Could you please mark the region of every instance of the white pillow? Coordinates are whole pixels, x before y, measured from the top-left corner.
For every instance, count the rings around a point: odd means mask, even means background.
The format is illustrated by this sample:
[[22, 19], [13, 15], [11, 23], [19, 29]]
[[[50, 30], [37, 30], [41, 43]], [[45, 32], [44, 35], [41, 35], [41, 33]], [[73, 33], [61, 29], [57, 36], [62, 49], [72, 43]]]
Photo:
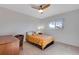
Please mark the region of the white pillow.
[[27, 32], [27, 35], [31, 35], [35, 33], [34, 31], [31, 31]]

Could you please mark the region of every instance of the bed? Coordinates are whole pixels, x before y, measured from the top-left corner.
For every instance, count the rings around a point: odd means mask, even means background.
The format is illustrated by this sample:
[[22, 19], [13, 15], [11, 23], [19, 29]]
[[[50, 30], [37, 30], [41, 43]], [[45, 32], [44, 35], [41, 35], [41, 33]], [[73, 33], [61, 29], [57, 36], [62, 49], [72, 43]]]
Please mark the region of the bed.
[[41, 48], [41, 49], [45, 49], [46, 48], [52, 44], [54, 43], [54, 37], [53, 37], [49, 35], [41, 34], [37, 34], [33, 33], [29, 35], [28, 33], [26, 36], [26, 41]]

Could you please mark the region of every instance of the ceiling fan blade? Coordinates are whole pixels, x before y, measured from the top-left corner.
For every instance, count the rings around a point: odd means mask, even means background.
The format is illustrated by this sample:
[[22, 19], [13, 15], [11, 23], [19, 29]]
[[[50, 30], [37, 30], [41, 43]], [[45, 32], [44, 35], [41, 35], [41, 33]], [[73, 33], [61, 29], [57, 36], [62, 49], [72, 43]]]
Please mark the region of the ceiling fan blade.
[[46, 9], [47, 8], [51, 5], [49, 4], [43, 4], [42, 7], [42, 9]]
[[37, 5], [32, 5], [32, 8], [40, 10], [38, 9], [41, 9], [41, 7]]
[[32, 5], [32, 8], [40, 10], [41, 9], [45, 9], [49, 7], [51, 5], [49, 4], [43, 4], [38, 6]]

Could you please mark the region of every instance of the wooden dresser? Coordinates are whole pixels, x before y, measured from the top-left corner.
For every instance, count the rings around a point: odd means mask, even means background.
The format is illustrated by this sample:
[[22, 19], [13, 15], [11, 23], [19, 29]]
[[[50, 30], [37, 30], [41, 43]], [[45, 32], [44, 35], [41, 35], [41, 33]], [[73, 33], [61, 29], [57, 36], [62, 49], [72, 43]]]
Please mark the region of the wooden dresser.
[[16, 38], [10, 35], [5, 35], [7, 36], [0, 36], [0, 55], [15, 55], [19, 54], [19, 50], [20, 52], [19, 47], [19, 39]]

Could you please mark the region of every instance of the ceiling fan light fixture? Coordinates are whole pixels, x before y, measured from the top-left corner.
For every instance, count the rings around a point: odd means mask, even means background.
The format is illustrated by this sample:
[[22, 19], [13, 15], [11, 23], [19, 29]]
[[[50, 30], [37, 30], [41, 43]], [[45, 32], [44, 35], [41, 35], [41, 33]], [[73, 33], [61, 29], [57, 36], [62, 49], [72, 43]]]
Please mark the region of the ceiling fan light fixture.
[[44, 11], [41, 9], [39, 9], [38, 12], [42, 14]]

